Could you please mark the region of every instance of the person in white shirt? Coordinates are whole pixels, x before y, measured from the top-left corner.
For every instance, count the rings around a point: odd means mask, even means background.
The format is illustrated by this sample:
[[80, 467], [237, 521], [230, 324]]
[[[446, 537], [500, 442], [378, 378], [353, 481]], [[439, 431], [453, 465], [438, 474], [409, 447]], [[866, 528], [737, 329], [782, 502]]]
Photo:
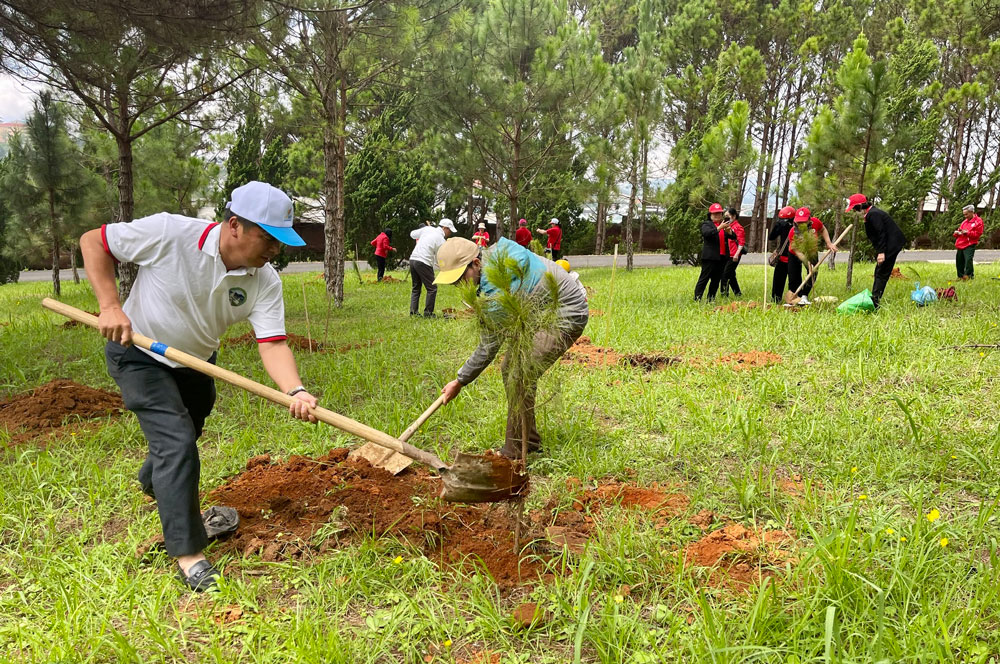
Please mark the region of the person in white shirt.
[[448, 237], [457, 232], [453, 222], [448, 218], [444, 218], [439, 222], [439, 227], [425, 226], [411, 232], [409, 236], [417, 241], [409, 260], [412, 287], [411, 291], [410, 316], [419, 316], [419, 309], [421, 289], [425, 288], [427, 292], [424, 311], [424, 317], [433, 318], [437, 287], [434, 283], [434, 267], [437, 261], [436, 256], [438, 250]]
[[[234, 190], [221, 224], [164, 212], [126, 223], [108, 224], [85, 233], [79, 241], [87, 273], [100, 307], [99, 330], [108, 340], [105, 351], [109, 373], [120, 387], [126, 408], [136, 414], [150, 451], [138, 474], [143, 491], [156, 499], [167, 553], [178, 561], [180, 578], [194, 591], [212, 589], [220, 573], [201, 553], [208, 542], [199, 507], [200, 461], [196, 442], [216, 397], [213, 379], [130, 343], [133, 331], [213, 363], [222, 333], [236, 321], [249, 320], [254, 328], [264, 368], [281, 390], [295, 397], [289, 411], [293, 417], [312, 422], [317, 400], [301, 384], [296, 362], [286, 342], [281, 280], [269, 262], [278, 252], [281, 243], [299, 247], [305, 243], [292, 228], [292, 201], [281, 191], [263, 182], [251, 182]], [[131, 293], [122, 307], [117, 293], [114, 264], [119, 261], [140, 265]]]

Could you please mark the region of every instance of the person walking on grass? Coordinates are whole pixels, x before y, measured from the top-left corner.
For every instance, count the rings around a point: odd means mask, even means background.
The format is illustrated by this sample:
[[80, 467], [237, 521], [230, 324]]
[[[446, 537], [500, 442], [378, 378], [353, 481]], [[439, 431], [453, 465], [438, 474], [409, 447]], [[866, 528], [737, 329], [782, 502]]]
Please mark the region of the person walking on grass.
[[[317, 399], [303, 387], [293, 355], [286, 342], [281, 280], [270, 262], [282, 245], [301, 246], [305, 244], [292, 227], [292, 201], [280, 190], [262, 182], [251, 182], [234, 190], [220, 224], [164, 212], [125, 223], [108, 224], [87, 232], [79, 239], [85, 267], [100, 309], [97, 326], [107, 340], [105, 354], [108, 371], [121, 390], [126, 408], [136, 415], [150, 450], [137, 475], [143, 491], [156, 500], [167, 554], [177, 561], [182, 582], [197, 592], [213, 588], [220, 573], [202, 554], [209, 542], [199, 509], [200, 460], [196, 442], [217, 398], [213, 379], [130, 343], [134, 332], [214, 363], [221, 336], [232, 323], [249, 320], [254, 329], [263, 366], [280, 390], [294, 397], [289, 410], [292, 417], [313, 422]], [[123, 306], [119, 301], [115, 280], [115, 264], [120, 261], [139, 265], [135, 283]]]
[[874, 207], [863, 194], [857, 193], [849, 197], [846, 212], [855, 212], [863, 221], [866, 234], [876, 252], [876, 263], [872, 291], [872, 299], [875, 309], [879, 308], [880, 302], [898, 256], [908, 241], [892, 217], [882, 210]]
[[[805, 305], [810, 304], [807, 297], [815, 283], [816, 277], [815, 270], [819, 259], [818, 252], [818, 244], [821, 237], [828, 250], [835, 253], [837, 249], [832, 243], [827, 229], [820, 219], [812, 216], [809, 207], [802, 207], [795, 211], [793, 227], [789, 232], [788, 241], [790, 252], [787, 273], [789, 290], [796, 292], [802, 284], [800, 304]], [[803, 286], [803, 268], [806, 268], [806, 281]]]
[[419, 316], [420, 297], [422, 288], [427, 290], [425, 305], [423, 316], [427, 318], [435, 317], [434, 310], [437, 288], [434, 282], [434, 266], [436, 262], [436, 254], [438, 250], [448, 237], [457, 232], [453, 222], [447, 218], [443, 218], [440, 222], [438, 227], [428, 225], [411, 231], [410, 237], [417, 241], [409, 259], [412, 288], [411, 290], [410, 316]]
[[392, 230], [386, 227], [370, 244], [375, 247], [375, 254], [378, 271], [376, 281], [381, 282], [384, 276], [387, 256], [390, 251], [397, 251], [391, 245]]
[[777, 255], [773, 267], [774, 271], [772, 281], [771, 299], [776, 303], [781, 303], [784, 297], [786, 280], [788, 273], [788, 266], [790, 258], [789, 243], [789, 236], [794, 224], [795, 208], [791, 206], [785, 206], [779, 211], [777, 220], [770, 231], [768, 237], [768, 241], [773, 247]]
[[[453, 238], [446, 241], [438, 253], [439, 273], [435, 281], [443, 284], [474, 283], [485, 295], [495, 294], [499, 290], [487, 277], [483, 267], [490, 261], [502, 256], [518, 261], [525, 270], [525, 277], [513, 286], [513, 290], [533, 295], [538, 306], [542, 307], [551, 302], [545, 277], [546, 272], [553, 276], [558, 288], [558, 318], [555, 329], [541, 331], [536, 334], [531, 354], [532, 360], [523, 384], [521, 398], [512, 403], [509, 397], [505, 441], [500, 453], [513, 460], [521, 457], [522, 415], [527, 423], [528, 452], [540, 451], [541, 440], [536, 424], [535, 401], [538, 381], [543, 374], [580, 337], [590, 318], [586, 290], [575, 276], [556, 264], [503, 237], [493, 246], [484, 250], [463, 238]], [[465, 386], [472, 382], [494, 361], [502, 342], [495, 337], [484, 336], [470, 357], [459, 370], [456, 378], [442, 388], [447, 402], [455, 398]], [[511, 395], [512, 379], [506, 356], [501, 367], [507, 394]]]
[[480, 222], [477, 227], [477, 231], [473, 234], [472, 239], [478, 247], [484, 248], [489, 245], [490, 236], [486, 228], [485, 223]]
[[529, 229], [527, 229], [527, 221], [523, 218], [518, 221], [518, 227], [515, 233], [515, 242], [520, 245], [527, 248], [530, 244], [532, 239], [532, 235]]
[[738, 211], [734, 208], [729, 208], [726, 214], [726, 218], [736, 236], [728, 239], [730, 258], [725, 265], [720, 288], [722, 296], [728, 296], [731, 288], [734, 295], [738, 297], [742, 295], [736, 275], [736, 270], [743, 255], [745, 246], [745, 231], [738, 218]]
[[556, 261], [562, 257], [561, 247], [562, 233], [560, 222], [557, 218], [551, 218], [548, 229], [537, 229], [537, 233], [548, 236], [545, 250], [551, 260]]
[[970, 204], [963, 207], [963, 221], [957, 230], [952, 233], [955, 238], [957, 275], [959, 280], [967, 281], [974, 278], [974, 266], [973, 259], [978, 242], [984, 231], [984, 222], [976, 213], [975, 206]]
[[724, 274], [725, 268], [731, 257], [729, 246], [729, 240], [736, 237], [730, 223], [723, 219], [723, 207], [718, 203], [713, 203], [709, 208], [709, 216], [701, 225], [700, 231], [703, 241], [703, 247], [701, 253], [701, 271], [695, 287], [694, 297], [695, 301], [701, 301], [707, 284], [708, 288], [708, 301], [713, 302]]

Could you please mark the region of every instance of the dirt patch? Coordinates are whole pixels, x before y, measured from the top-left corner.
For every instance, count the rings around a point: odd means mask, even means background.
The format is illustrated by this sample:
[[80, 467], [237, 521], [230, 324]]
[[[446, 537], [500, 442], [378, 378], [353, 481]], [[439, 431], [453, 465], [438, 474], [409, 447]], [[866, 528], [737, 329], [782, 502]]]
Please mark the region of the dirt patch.
[[[300, 350], [327, 353], [342, 353], [358, 349], [371, 347], [382, 342], [382, 339], [376, 339], [339, 346], [327, 345], [308, 337], [289, 333], [286, 341], [288, 346], [296, 350]], [[239, 336], [225, 339], [226, 344], [239, 345], [257, 345], [257, 339], [253, 333], [247, 333]]]
[[627, 483], [610, 483], [599, 486], [595, 489], [585, 491], [578, 497], [574, 499], [574, 507], [579, 510], [588, 509], [592, 512], [599, 511], [602, 507], [613, 504], [628, 508], [637, 508], [676, 517], [686, 511], [690, 504], [690, 499], [682, 493], [668, 493], [660, 488], [655, 482], [649, 487], [641, 487]]
[[721, 313], [735, 313], [742, 310], [748, 310], [757, 308], [762, 305], [755, 301], [743, 301], [737, 300], [726, 304], [715, 307], [714, 311]]
[[735, 370], [746, 370], [770, 366], [780, 363], [783, 358], [777, 354], [765, 351], [758, 351], [754, 351], [733, 353], [722, 357], [716, 360], [717, 365], [729, 364]]
[[599, 347], [593, 344], [588, 336], [581, 336], [562, 357], [562, 363], [592, 368], [618, 366], [630, 366], [648, 372], [654, 371], [681, 362], [681, 358], [655, 353], [622, 354], [608, 348]]
[[18, 443], [55, 430], [70, 422], [119, 414], [124, 407], [120, 395], [75, 383], [65, 379], [56, 379], [29, 392], [19, 395], [0, 403], [0, 429], [5, 429], [13, 434], [11, 442]]
[[476, 314], [472, 309], [466, 308], [459, 309], [450, 307], [442, 309], [442, 315], [446, 318], [466, 318], [474, 316]]
[[221, 551], [249, 555], [260, 554], [264, 560], [272, 561], [304, 558], [370, 535], [396, 537], [418, 547], [425, 556], [443, 566], [485, 568], [502, 588], [536, 580], [545, 567], [539, 562], [513, 553], [514, 514], [508, 505], [456, 505], [439, 501], [440, 482], [421, 468], [412, 467], [397, 476], [371, 466], [365, 460], [347, 460], [348, 449], [336, 449], [317, 459], [294, 456], [284, 463], [274, 463], [266, 456], [252, 458], [246, 471], [209, 493], [209, 501], [237, 508], [242, 522], [237, 532], [219, 546]]
[[366, 281], [367, 284], [374, 284], [397, 283], [402, 283], [403, 280], [395, 278], [388, 275], [384, 275], [381, 281], [374, 280]]
[[596, 309], [590, 309], [589, 312], [589, 316], [592, 317], [598, 317], [606, 315], [604, 314], [606, 313], [602, 310]]
[[765, 577], [773, 575], [782, 564], [793, 559], [791, 549], [794, 539], [788, 532], [777, 530], [760, 531], [749, 529], [739, 524], [731, 524], [712, 532], [686, 547], [684, 551], [685, 564], [689, 566], [713, 568], [709, 576], [709, 585], [741, 587], [758, 582]]
[[511, 618], [516, 626], [526, 629], [546, 622], [547, 617], [545, 611], [535, 603], [524, 603], [516, 607], [512, 613]]
[[902, 273], [899, 267], [894, 267], [890, 275], [890, 279], [900, 280], [904, 280], [909, 281], [908, 277]]

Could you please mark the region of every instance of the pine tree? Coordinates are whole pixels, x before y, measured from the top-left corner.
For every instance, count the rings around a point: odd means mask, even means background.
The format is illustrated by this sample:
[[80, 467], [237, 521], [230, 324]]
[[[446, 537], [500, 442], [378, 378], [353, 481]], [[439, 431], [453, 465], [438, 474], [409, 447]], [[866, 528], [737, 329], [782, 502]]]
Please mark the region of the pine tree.
[[221, 218], [226, 207], [226, 203], [231, 200], [233, 190], [252, 181], [260, 180], [261, 166], [261, 147], [262, 125], [255, 107], [251, 105], [243, 122], [237, 130], [235, 142], [229, 153], [226, 163], [226, 179], [218, 206], [216, 210], [217, 217]]

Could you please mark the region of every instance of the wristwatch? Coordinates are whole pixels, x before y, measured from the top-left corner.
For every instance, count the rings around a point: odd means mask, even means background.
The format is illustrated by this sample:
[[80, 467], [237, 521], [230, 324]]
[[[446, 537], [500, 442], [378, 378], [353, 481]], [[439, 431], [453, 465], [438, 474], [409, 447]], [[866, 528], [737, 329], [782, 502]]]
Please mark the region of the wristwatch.
[[289, 396], [293, 396], [298, 393], [306, 391], [306, 389], [303, 385], [299, 385], [289, 390], [286, 394]]

